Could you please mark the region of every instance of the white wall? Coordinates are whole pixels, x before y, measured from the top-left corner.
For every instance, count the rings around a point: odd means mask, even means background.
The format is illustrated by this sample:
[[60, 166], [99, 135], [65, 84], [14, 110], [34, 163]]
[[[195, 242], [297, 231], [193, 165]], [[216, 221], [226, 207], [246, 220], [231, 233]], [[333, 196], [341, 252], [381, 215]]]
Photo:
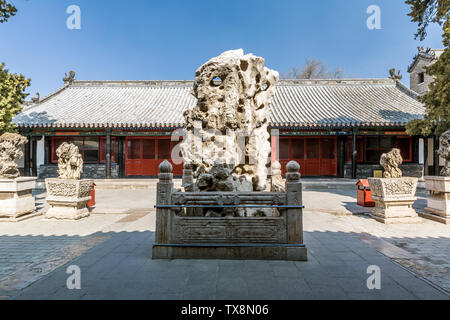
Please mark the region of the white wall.
[[419, 141], [419, 164], [424, 164], [424, 139], [420, 138]]
[[40, 165], [44, 164], [45, 149], [44, 148], [44, 137], [43, 137], [39, 140], [37, 140], [37, 171], [39, 175], [39, 171]]

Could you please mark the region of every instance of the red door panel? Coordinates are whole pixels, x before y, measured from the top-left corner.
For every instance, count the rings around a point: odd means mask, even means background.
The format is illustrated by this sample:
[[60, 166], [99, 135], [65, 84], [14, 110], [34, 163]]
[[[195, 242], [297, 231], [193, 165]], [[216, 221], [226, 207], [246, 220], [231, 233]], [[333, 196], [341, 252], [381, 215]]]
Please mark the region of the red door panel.
[[310, 176], [313, 175], [320, 175], [320, 139], [314, 138], [307, 138], [305, 142], [306, 155], [305, 174]]
[[176, 165], [171, 159], [172, 146], [176, 145], [171, 143], [170, 138], [152, 137], [127, 137], [126, 142], [126, 150], [125, 171], [127, 176], [157, 176], [159, 164], [165, 160], [168, 160], [173, 166], [173, 175], [182, 175], [183, 163]]
[[285, 137], [279, 139], [279, 162], [280, 162], [283, 176], [286, 172], [286, 165], [289, 161], [293, 160], [299, 163], [300, 167], [300, 172], [302, 176], [315, 176], [326, 175], [337, 176], [337, 141], [336, 137], [301, 137], [283, 138]]
[[337, 175], [337, 140], [334, 136], [329, 138], [321, 138], [321, 147], [320, 168], [320, 175]]

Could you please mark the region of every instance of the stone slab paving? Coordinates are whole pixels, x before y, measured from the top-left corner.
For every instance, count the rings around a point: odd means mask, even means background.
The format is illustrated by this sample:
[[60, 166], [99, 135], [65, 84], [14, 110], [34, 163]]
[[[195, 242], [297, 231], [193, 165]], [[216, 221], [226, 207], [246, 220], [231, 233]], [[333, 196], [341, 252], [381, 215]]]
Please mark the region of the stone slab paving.
[[10, 222], [0, 223], [0, 298], [9, 296], [11, 290], [21, 289], [48, 273], [106, 239], [109, 236], [97, 235], [99, 231], [128, 215], [94, 215], [87, 219], [79, 221], [42, 221], [42, 215], [19, 222]]
[[[422, 257], [427, 266], [444, 265], [448, 262], [448, 241], [450, 235], [448, 226], [429, 221], [419, 225], [384, 225], [362, 215], [346, 216], [326, 213], [327, 207], [340, 209], [351, 202], [353, 192], [347, 194], [326, 190], [303, 191], [305, 204], [310, 209], [320, 199], [324, 210], [304, 211], [305, 241], [309, 251], [309, 262], [267, 261], [194, 260], [151, 260], [151, 248], [153, 241], [155, 220], [152, 199], [147, 190], [121, 190], [121, 197], [111, 193], [111, 199], [106, 192], [102, 201], [110, 200], [109, 208], [120, 208], [130, 192], [144, 200], [139, 205], [145, 208], [131, 210], [132, 214], [95, 214], [82, 222], [43, 222], [37, 217], [17, 223], [0, 224], [0, 240], [15, 236], [17, 241], [6, 242], [0, 241], [0, 250], [11, 257], [4, 265], [0, 261], [0, 269], [7, 269], [2, 279], [10, 283], [14, 279], [9, 272], [14, 269], [19, 283], [14, 291], [0, 293], [3, 298], [28, 299], [265, 299], [449, 299], [449, 295], [444, 291], [446, 275], [431, 268], [427, 269], [433, 276], [429, 277], [408, 265], [418, 266], [417, 257]], [[81, 290], [70, 290], [66, 288], [67, 266], [77, 264], [81, 269]], [[381, 271], [381, 290], [368, 290], [366, 283], [368, 277], [367, 270], [368, 265], [378, 265]], [[38, 276], [26, 273], [26, 268], [47, 261], [45, 272]], [[16, 245], [22, 239], [30, 245]], [[59, 256], [54, 251], [68, 253]], [[417, 273], [408, 272], [407, 267]], [[36, 255], [30, 258], [32, 250]]]
[[[330, 207], [335, 206], [336, 210], [340, 210], [344, 207], [357, 216], [343, 216], [327, 215], [323, 216], [325, 226], [336, 225], [342, 230], [358, 233], [360, 238], [370, 245], [374, 246], [393, 260], [449, 292], [450, 292], [450, 226], [425, 219], [419, 224], [381, 224], [362, 213], [369, 208], [352, 210], [352, 190], [342, 190], [334, 191], [332, 195], [326, 190], [304, 193], [305, 205], [308, 209], [308, 201], [312, 210], [316, 212], [315, 206], [319, 206], [318, 199], [323, 199], [324, 213]], [[425, 207], [427, 194], [420, 190], [416, 195], [418, 198], [414, 204], [414, 208], [419, 211]], [[335, 212], [330, 210], [331, 214]]]
[[[406, 270], [368, 244], [361, 240], [358, 233], [340, 230], [339, 226], [325, 224], [328, 217], [336, 217], [323, 213], [305, 213], [305, 240], [309, 250], [309, 262], [274, 261], [196, 260], [151, 260], [151, 247], [153, 242], [155, 217], [154, 213], [150, 213], [130, 222], [118, 222], [103, 232], [111, 237], [70, 262], [37, 281], [14, 296], [15, 299], [449, 299], [449, 296]], [[81, 268], [81, 290], [69, 290], [66, 286], [66, 267], [73, 264]], [[370, 265], [378, 265], [381, 270], [381, 290], [369, 290], [366, 284], [368, 276], [366, 268]]]

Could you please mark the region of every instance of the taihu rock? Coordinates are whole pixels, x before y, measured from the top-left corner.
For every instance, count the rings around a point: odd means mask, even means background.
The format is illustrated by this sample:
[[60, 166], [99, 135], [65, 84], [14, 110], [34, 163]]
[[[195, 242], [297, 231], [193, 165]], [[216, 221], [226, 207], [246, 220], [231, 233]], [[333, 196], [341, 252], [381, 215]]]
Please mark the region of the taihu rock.
[[47, 201], [51, 208], [45, 214], [46, 219], [53, 219], [78, 220], [90, 215], [87, 204], [91, 198], [90, 194], [93, 187], [94, 181], [90, 179], [80, 179], [83, 166], [83, 160], [78, 147], [70, 143], [65, 142], [60, 145], [56, 151], [58, 158], [58, 178], [49, 178], [45, 180], [47, 192]]
[[197, 105], [192, 109], [186, 111], [184, 115], [186, 124], [187, 135], [180, 147], [184, 161], [191, 163], [195, 171], [194, 175], [197, 179], [195, 189], [206, 191], [263, 191], [266, 187], [268, 159], [271, 149], [268, 127], [270, 112], [269, 104], [275, 92], [275, 85], [279, 77], [277, 72], [264, 67], [264, 59], [250, 54], [244, 54], [242, 49], [225, 52], [207, 62], [197, 69], [192, 93], [197, 99]]
[[440, 172], [440, 176], [425, 176], [426, 188], [430, 192], [424, 212], [418, 213], [422, 217], [446, 224], [450, 224], [450, 129], [441, 135], [440, 140], [440, 147], [437, 152], [444, 160], [444, 167]]
[[22, 145], [28, 142], [27, 138], [18, 134], [12, 133], [4, 133], [0, 138], [0, 221], [19, 221], [36, 215], [35, 210], [35, 200], [31, 192], [35, 186], [36, 177], [20, 177], [18, 166], [15, 161], [23, 156]]
[[402, 172], [399, 167], [403, 161], [399, 149], [393, 148], [390, 152], [381, 154], [380, 163], [384, 169], [383, 178], [368, 178], [369, 183], [375, 205], [372, 210], [372, 217], [378, 221], [386, 224], [397, 223], [420, 223], [421, 220], [412, 206], [416, 199], [415, 195], [418, 181], [418, 178], [410, 177], [402, 177]]
[[81, 175], [83, 171], [83, 160], [78, 148], [76, 145], [69, 143], [65, 142], [60, 145], [56, 151], [56, 155], [58, 156], [58, 174], [60, 179], [80, 179]]
[[384, 169], [383, 177], [386, 178], [398, 178], [402, 177], [402, 172], [399, 167], [402, 164], [403, 160], [401, 156], [400, 150], [396, 148], [393, 148], [390, 152], [382, 154], [380, 160], [380, 164]]
[[450, 177], [450, 130], [448, 130], [441, 135], [440, 140], [440, 147], [438, 151], [437, 152], [444, 160], [444, 166], [440, 173], [441, 176]]
[[0, 136], [0, 178], [7, 179], [13, 179], [19, 177], [20, 173], [18, 169], [18, 165], [15, 163], [15, 159], [20, 159], [23, 155], [21, 148], [21, 146], [28, 142], [27, 138], [18, 134], [12, 133], [5, 133]]

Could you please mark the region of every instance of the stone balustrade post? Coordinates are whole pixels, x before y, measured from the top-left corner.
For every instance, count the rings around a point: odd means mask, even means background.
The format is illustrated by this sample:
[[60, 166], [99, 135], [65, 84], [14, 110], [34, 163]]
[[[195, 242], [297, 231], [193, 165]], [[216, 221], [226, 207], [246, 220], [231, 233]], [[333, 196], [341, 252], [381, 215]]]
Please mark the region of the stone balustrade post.
[[271, 166], [271, 189], [270, 187], [271, 192], [284, 192], [283, 178], [282, 177], [281, 165], [278, 161], [274, 161]]
[[[159, 166], [159, 174], [158, 176], [159, 180], [157, 184], [157, 197], [156, 201], [157, 205], [171, 205], [171, 195], [173, 191], [173, 176], [172, 172], [173, 168], [171, 164], [165, 159]], [[156, 208], [156, 218], [155, 243], [169, 243], [170, 239], [170, 209], [164, 208]]]
[[[286, 166], [286, 181], [285, 185], [287, 201], [286, 205], [302, 205], [302, 184], [300, 181], [300, 165], [294, 161], [290, 161]], [[303, 244], [303, 235], [302, 212], [301, 208], [287, 209], [286, 212], [287, 232], [288, 236], [288, 243], [295, 244]]]
[[182, 186], [186, 192], [190, 192], [195, 190], [193, 190], [194, 184], [193, 170], [193, 166], [191, 163], [187, 162], [185, 162], [183, 166], [182, 185]]

